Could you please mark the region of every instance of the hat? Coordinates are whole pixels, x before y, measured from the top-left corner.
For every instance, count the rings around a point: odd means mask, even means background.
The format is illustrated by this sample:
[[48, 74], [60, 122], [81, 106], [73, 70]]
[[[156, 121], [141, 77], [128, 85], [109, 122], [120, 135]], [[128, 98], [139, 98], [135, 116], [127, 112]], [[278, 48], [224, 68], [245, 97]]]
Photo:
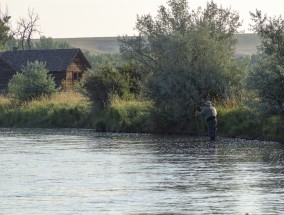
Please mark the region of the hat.
[[205, 104], [205, 106], [211, 106], [213, 104], [209, 101], [207, 101], [203, 104]]

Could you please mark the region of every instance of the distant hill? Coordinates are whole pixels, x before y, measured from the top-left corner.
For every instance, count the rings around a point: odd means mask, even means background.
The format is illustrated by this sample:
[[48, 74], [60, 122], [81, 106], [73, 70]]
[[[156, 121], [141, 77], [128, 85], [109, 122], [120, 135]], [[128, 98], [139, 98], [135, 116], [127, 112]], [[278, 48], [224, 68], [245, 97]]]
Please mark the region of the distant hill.
[[[55, 38], [52, 40], [64, 42], [65, 41], [75, 48], [81, 48], [82, 50], [86, 50], [93, 54], [110, 53], [118, 53], [119, 51], [119, 47], [117, 37], [89, 37], [84, 38]], [[255, 34], [236, 34], [236, 37], [238, 41], [236, 47], [236, 52], [235, 52], [237, 56], [247, 55], [251, 55], [256, 53], [257, 51], [257, 46], [261, 45], [260, 44], [260, 40], [259, 37]]]
[[118, 53], [119, 51], [118, 38], [116, 37], [88, 37], [84, 38], [53, 38], [54, 41], [65, 42], [76, 48], [80, 48], [82, 50], [86, 50], [93, 54], [110, 53]]
[[236, 34], [237, 41], [235, 53], [237, 54], [235, 55], [249, 55], [256, 54], [257, 52], [257, 47], [260, 46], [261, 42], [259, 36], [256, 34]]

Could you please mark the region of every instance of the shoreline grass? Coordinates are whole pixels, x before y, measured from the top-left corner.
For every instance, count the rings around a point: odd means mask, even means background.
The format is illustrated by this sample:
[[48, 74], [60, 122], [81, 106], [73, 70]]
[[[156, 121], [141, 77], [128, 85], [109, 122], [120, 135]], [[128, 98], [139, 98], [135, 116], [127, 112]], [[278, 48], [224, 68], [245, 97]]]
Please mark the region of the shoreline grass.
[[63, 93], [58, 93], [51, 97], [50, 98], [46, 97], [23, 104], [21, 106], [13, 105], [2, 96], [0, 100], [0, 127], [30, 128], [36, 128], [34, 127], [43, 128], [90, 128], [92, 123], [91, 122], [90, 102], [79, 94], [72, 92], [65, 92]]
[[[113, 100], [111, 104], [103, 110], [95, 112], [93, 111], [91, 102], [80, 94], [73, 92], [60, 92], [49, 98], [45, 97], [38, 100], [35, 100], [20, 106], [15, 106], [4, 96], [0, 96], [0, 127], [5, 128], [90, 128], [102, 132], [116, 132], [155, 133], [156, 130], [154, 121], [151, 114], [152, 106], [151, 102], [147, 101], [133, 101]], [[276, 141], [284, 143], [284, 115], [262, 115], [257, 111], [241, 105], [228, 105], [226, 106], [217, 106], [218, 114], [218, 128], [217, 135], [249, 139]], [[193, 128], [194, 132], [190, 131], [180, 131], [180, 133], [190, 135], [203, 133], [206, 134], [207, 128], [206, 124], [202, 121], [193, 120], [191, 125], [187, 128]]]

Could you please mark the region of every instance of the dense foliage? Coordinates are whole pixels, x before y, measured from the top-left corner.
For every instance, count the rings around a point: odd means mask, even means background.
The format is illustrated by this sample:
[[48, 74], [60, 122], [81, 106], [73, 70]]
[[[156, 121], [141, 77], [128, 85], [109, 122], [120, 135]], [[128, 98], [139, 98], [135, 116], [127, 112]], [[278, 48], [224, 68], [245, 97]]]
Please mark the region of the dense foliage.
[[71, 128], [75, 127], [82, 128], [89, 128], [92, 124], [92, 118], [90, 114], [90, 106], [88, 100], [80, 94], [72, 92], [59, 92], [47, 97], [42, 97], [36, 100], [31, 101], [24, 104], [20, 106], [14, 104], [1, 94], [0, 97], [0, 127], [19, 127], [28, 128], [26, 127], [35, 128]]
[[132, 99], [138, 96], [142, 90], [141, 81], [142, 77], [138, 75], [136, 71], [138, 68], [136, 64], [129, 63], [125, 63], [120, 66], [115, 66], [115, 64], [108, 63], [106, 64], [101, 64], [101, 66], [97, 66], [94, 71], [88, 71], [83, 80], [83, 85], [88, 96], [94, 105], [94, 107], [101, 109], [109, 104], [110, 104], [112, 98], [116, 97], [127, 100]]
[[257, 56], [256, 61], [250, 72], [248, 82], [249, 87], [257, 92], [261, 99], [262, 105], [264, 105], [266, 111], [277, 113], [284, 113], [284, 21], [281, 17], [275, 18], [277, 17], [270, 18], [263, 16], [261, 12], [257, 10], [256, 13], [251, 13], [252, 18], [255, 24], [252, 26], [254, 31], [260, 36], [261, 40], [261, 45]]
[[161, 119], [161, 126], [168, 126], [186, 125], [193, 115], [194, 110], [202, 100], [209, 99], [219, 100], [226, 99], [235, 93], [239, 93], [243, 86], [242, 82], [245, 75], [245, 63], [238, 64], [238, 62], [234, 57], [234, 50], [235, 40], [234, 35], [240, 25], [238, 14], [228, 9], [219, 8], [214, 2], [208, 3], [204, 10], [190, 11], [186, 0], [168, 0], [169, 8], [161, 6], [155, 19], [150, 15], [141, 16], [137, 18], [136, 28], [139, 33], [138, 37], [126, 37], [120, 38], [120, 49], [124, 57], [128, 59], [134, 59], [141, 63], [149, 74], [147, 84], [150, 98], [154, 101], [158, 117], [157, 122]]
[[20, 103], [33, 100], [38, 98], [42, 96], [49, 96], [56, 92], [56, 86], [52, 76], [48, 74], [48, 70], [45, 68], [45, 64], [41, 62], [36, 61], [32, 63], [28, 63], [26, 67], [21, 72], [17, 72], [8, 83], [8, 97], [17, 103]]
[[9, 21], [11, 17], [6, 14], [4, 14], [0, 9], [0, 50], [3, 50], [7, 41], [12, 37], [9, 35], [10, 27], [8, 25]]

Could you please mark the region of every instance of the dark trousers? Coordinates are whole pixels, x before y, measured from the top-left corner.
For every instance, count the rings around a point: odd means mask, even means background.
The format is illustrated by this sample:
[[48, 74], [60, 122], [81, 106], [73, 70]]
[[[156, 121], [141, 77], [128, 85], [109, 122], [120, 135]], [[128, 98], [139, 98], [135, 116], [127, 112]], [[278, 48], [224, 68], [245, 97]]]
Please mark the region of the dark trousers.
[[210, 140], [213, 140], [214, 141], [216, 137], [217, 123], [217, 119], [215, 118], [213, 119], [211, 119], [207, 121], [208, 129], [208, 134], [210, 138]]

